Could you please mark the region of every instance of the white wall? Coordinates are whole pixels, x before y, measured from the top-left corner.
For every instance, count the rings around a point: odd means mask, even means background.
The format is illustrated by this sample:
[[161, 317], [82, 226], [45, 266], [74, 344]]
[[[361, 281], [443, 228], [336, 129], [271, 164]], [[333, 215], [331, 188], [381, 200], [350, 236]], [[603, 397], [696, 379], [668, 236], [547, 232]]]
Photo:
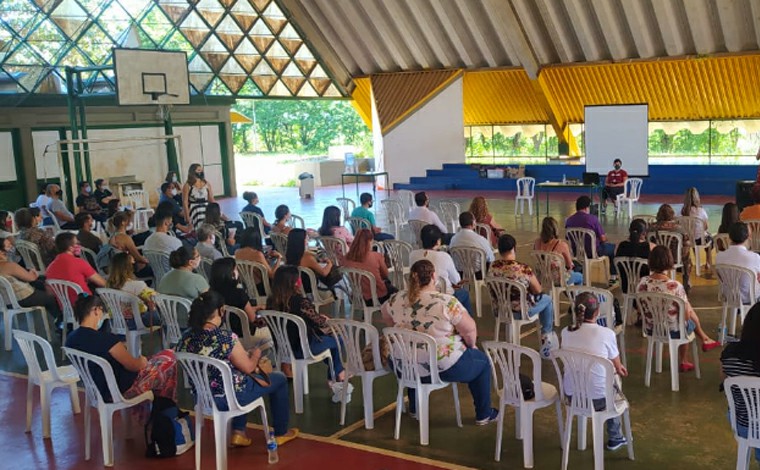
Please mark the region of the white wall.
[[427, 169], [441, 168], [443, 163], [463, 163], [465, 158], [465, 150], [463, 110], [463, 89], [461, 76], [422, 107], [383, 137], [382, 151], [385, 168], [389, 175], [391, 183], [408, 183], [411, 176], [425, 176]]

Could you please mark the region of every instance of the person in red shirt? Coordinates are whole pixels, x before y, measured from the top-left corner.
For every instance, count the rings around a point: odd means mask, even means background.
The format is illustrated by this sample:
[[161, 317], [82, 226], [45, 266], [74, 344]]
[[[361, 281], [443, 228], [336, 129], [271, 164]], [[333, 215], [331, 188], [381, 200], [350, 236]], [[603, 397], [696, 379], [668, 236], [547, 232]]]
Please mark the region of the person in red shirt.
[[[75, 234], [68, 232], [62, 232], [57, 235], [55, 239], [55, 243], [58, 254], [48, 267], [45, 274], [47, 279], [70, 281], [80, 286], [85, 294], [93, 295], [89, 285], [99, 287], [106, 287], [106, 281], [92, 268], [88, 262], [79, 257], [81, 253], [81, 246]], [[69, 293], [72, 305], [76, 302], [77, 298], [76, 294], [71, 291]]]
[[621, 169], [622, 165], [622, 161], [619, 159], [615, 159], [613, 163], [614, 169], [608, 173], [605, 182], [605, 186], [602, 192], [602, 210], [606, 210], [606, 202], [608, 198], [614, 203], [618, 195], [623, 194], [625, 182], [628, 178], [628, 175], [626, 171]]

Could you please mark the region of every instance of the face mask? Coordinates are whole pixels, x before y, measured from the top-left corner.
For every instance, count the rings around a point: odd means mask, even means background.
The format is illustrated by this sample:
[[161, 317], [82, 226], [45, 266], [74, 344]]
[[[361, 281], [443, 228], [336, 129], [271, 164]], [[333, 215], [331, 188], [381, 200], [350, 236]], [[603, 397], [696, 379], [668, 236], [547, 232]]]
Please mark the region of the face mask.
[[201, 180], [205, 179], [205, 173], [203, 172], [200, 172], [196, 173], [197, 178], [201, 179]]
[[211, 245], [215, 245], [216, 239], [215, 235], [212, 235], [210, 239], [210, 243]]
[[127, 231], [129, 231], [133, 230], [133, 223], [130, 222], [126, 228]]
[[195, 258], [191, 260], [189, 264], [193, 269], [197, 269], [200, 263], [200, 258]]
[[177, 183], [178, 181], [178, 179], [176, 175], [174, 176], [172, 176], [172, 181], [173, 183]]
[[372, 208], [373, 206], [373, 202], [369, 202], [368, 207], [368, 208]]
[[73, 247], [73, 255], [79, 257], [81, 254], [81, 246], [77, 245]]
[[110, 187], [106, 185], [107, 186], [103, 186], [102, 188], [102, 191], [110, 191]]
[[89, 194], [91, 191], [91, 187], [87, 186], [84, 189], [85, 193]]
[[63, 193], [63, 192], [64, 191], [60, 190], [56, 192], [56, 194], [58, 197], [62, 197]]
[[37, 224], [37, 227], [42, 227], [44, 223], [44, 222], [41, 218], [40, 220]]
[[172, 196], [176, 196], [178, 193], [179, 192], [175, 189], [177, 188], [173, 188], [171, 191]]
[[96, 327], [97, 330], [100, 330], [102, 327], [106, 319], [105, 316], [105, 314], [102, 314], [101, 318], [100, 318]]
[[621, 166], [620, 164], [616, 164], [615, 166], [614, 164], [614, 168], [617, 170], [618, 170], [622, 167]]
[[237, 281], [239, 279], [239, 275], [238, 271], [233, 271], [233, 279]]

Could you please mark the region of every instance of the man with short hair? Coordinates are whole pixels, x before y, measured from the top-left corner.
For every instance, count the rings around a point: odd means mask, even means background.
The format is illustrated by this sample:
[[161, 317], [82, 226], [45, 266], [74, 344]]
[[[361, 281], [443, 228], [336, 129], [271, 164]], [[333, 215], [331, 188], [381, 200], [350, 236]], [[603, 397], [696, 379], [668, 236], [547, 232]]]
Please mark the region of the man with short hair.
[[[68, 232], [61, 232], [56, 236], [55, 241], [56, 248], [59, 253], [46, 269], [45, 277], [49, 280], [62, 280], [71, 282], [80, 286], [83, 292], [89, 295], [93, 294], [90, 285], [97, 287], [106, 287], [106, 281], [95, 270], [88, 262], [79, 257], [81, 253], [81, 246], [75, 234]], [[69, 290], [69, 297], [73, 305], [76, 300], [76, 294]]]
[[624, 193], [624, 188], [628, 175], [626, 171], [621, 169], [622, 165], [622, 161], [618, 158], [616, 158], [613, 163], [614, 170], [609, 171], [605, 180], [605, 186], [602, 191], [602, 210], [606, 210], [606, 202], [608, 198], [614, 203], [615, 203], [617, 196]]
[[72, 214], [61, 200], [63, 194], [61, 188], [56, 184], [48, 184], [47, 194], [49, 201], [47, 208], [50, 215], [56, 218], [61, 228], [65, 230], [72, 230], [77, 228], [74, 219], [74, 215]]
[[81, 245], [97, 254], [99, 252], [102, 245], [102, 240], [97, 236], [92, 233], [92, 229], [94, 222], [94, 220], [91, 215], [85, 212], [80, 212], [75, 217], [75, 221], [79, 229], [77, 237]]
[[[492, 263], [495, 259], [492, 247], [486, 238], [475, 232], [475, 218], [472, 212], [466, 211], [459, 215], [460, 230], [451, 238], [450, 248], [463, 247], [472, 247], [482, 249], [485, 253], [487, 263]], [[459, 266], [456, 267], [462, 272]]]
[[222, 253], [215, 248], [215, 236], [216, 230], [212, 225], [204, 223], [200, 225], [200, 226], [196, 232], [198, 242], [195, 248], [202, 257], [207, 259], [216, 260], [223, 257]]
[[[615, 274], [615, 268], [612, 259], [614, 255], [615, 244], [607, 242], [607, 238], [605, 232], [600, 223], [598, 218], [590, 213], [591, 200], [590, 197], [584, 195], [579, 197], [576, 201], [576, 213], [566, 219], [565, 228], [583, 228], [592, 230], [595, 233], [597, 241], [597, 256], [607, 256], [610, 260], [610, 269], [612, 274]], [[586, 253], [590, 255], [591, 251], [590, 240], [586, 239]]]
[[117, 211], [119, 202], [118, 197], [114, 196], [110, 189], [106, 180], [99, 178], [94, 181], [95, 185], [95, 190], [93, 195], [102, 209], [107, 210], [108, 215], [111, 216]]
[[424, 259], [428, 260], [434, 264], [436, 276], [440, 279], [444, 279], [446, 287], [446, 293], [453, 294], [470, 313], [471, 309], [470, 298], [468, 289], [462, 287], [463, 283], [451, 257], [448, 253], [439, 250], [441, 246], [442, 236], [441, 230], [436, 226], [431, 224], [423, 227], [421, 233], [422, 249], [413, 250], [410, 254], [410, 265], [412, 265], [417, 261]]
[[448, 245], [453, 237], [452, 233], [446, 233], [446, 228], [436, 213], [429, 209], [429, 204], [430, 200], [424, 191], [415, 194], [415, 201], [416, 207], [410, 209], [409, 216], [410, 220], [419, 220], [434, 225], [439, 228], [442, 234], [443, 244]]
[[[736, 222], [730, 226], [728, 234], [732, 244], [724, 251], [716, 253], [716, 264], [724, 264], [737, 266], [748, 269], [755, 273], [755, 290], [756, 296], [760, 297], [760, 255], [748, 249], [747, 242], [750, 236], [750, 227], [743, 222]], [[742, 294], [742, 303], [751, 304], [755, 303], [757, 299], [749, 299], [749, 293], [750, 287], [745, 275], [739, 287]]]
[[356, 217], [365, 219], [369, 221], [372, 227], [375, 241], [382, 241], [391, 239], [395, 239], [393, 235], [382, 232], [380, 228], [376, 224], [375, 215], [369, 210], [373, 205], [373, 198], [371, 194], [365, 192], [360, 195], [360, 206], [355, 208], [351, 213], [351, 217]]
[[176, 190], [172, 187], [172, 183], [164, 183], [161, 187], [161, 192], [162, 192], [156, 212], [161, 211], [170, 211], [172, 216], [172, 221], [175, 228], [184, 234], [188, 234], [193, 230], [189, 226], [184, 216], [183, 209], [173, 196]]
[[92, 193], [92, 189], [88, 181], [83, 181], [78, 184], [80, 192], [75, 201], [79, 213], [83, 212], [91, 215], [96, 220], [100, 222], [105, 222], [107, 219], [106, 215], [103, 211], [97, 199]]
[[154, 219], [156, 224], [155, 232], [146, 239], [143, 247], [144, 251], [156, 251], [169, 254], [174, 251], [183, 246], [182, 241], [175, 237], [170, 235], [169, 232], [172, 221], [172, 217], [171, 212], [160, 210], [155, 213]]

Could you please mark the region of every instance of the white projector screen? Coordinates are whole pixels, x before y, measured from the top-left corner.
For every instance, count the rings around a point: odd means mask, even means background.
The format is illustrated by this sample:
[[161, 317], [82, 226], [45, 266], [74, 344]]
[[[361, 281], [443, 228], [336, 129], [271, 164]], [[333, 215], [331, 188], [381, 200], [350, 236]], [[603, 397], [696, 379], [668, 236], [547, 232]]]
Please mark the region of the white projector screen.
[[648, 104], [635, 105], [603, 106], [585, 106], [585, 136], [586, 172], [596, 172], [603, 176], [613, 169], [613, 161], [618, 158], [622, 160], [623, 168], [630, 176], [648, 176]]

